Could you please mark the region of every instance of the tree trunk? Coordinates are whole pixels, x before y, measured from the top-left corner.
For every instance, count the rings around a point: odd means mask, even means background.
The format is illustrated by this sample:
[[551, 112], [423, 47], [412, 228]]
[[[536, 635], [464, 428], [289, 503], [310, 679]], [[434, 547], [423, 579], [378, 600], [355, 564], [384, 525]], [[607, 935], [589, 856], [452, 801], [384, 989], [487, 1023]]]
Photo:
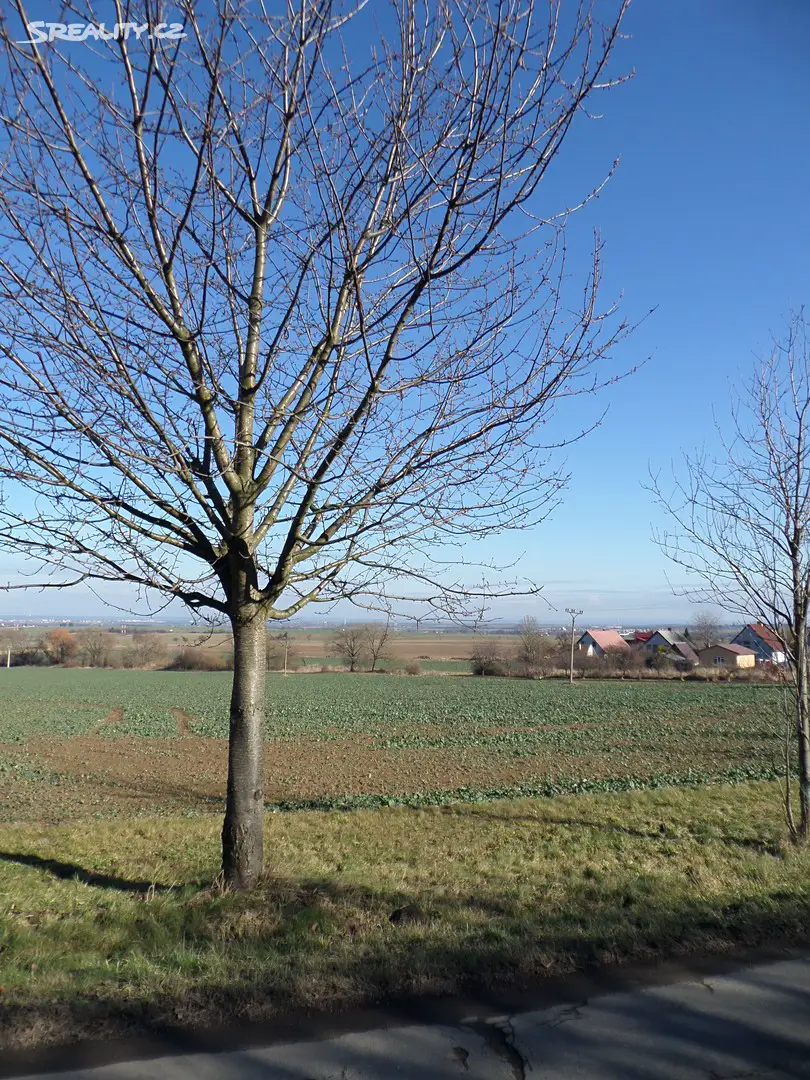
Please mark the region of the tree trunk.
[[797, 724], [800, 806], [800, 821], [798, 831], [800, 838], [805, 841], [810, 840], [810, 680], [808, 676], [807, 629], [803, 619], [798, 628], [796, 647], [797, 669], [796, 673], [797, 685]]
[[264, 731], [266, 652], [266, 629], [264, 613], [259, 614], [252, 608], [239, 611], [232, 617], [234, 648], [234, 668], [230, 715], [229, 763], [226, 811], [222, 832], [222, 868], [226, 886], [238, 889], [250, 889], [256, 882], [262, 870], [262, 849], [264, 754]]

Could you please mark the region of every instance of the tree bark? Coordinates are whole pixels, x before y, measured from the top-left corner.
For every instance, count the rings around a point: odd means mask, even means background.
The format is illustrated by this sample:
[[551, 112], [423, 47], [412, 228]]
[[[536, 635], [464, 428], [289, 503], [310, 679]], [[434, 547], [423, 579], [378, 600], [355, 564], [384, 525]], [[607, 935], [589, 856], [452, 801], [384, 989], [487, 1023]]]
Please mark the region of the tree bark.
[[798, 831], [799, 838], [806, 842], [810, 839], [810, 679], [808, 675], [807, 628], [803, 619], [797, 630], [796, 650], [797, 668], [796, 674], [797, 684], [797, 726], [800, 806], [800, 821]]
[[229, 764], [226, 811], [222, 832], [222, 866], [225, 884], [235, 889], [250, 889], [256, 882], [262, 869], [262, 849], [264, 754], [264, 731], [266, 652], [266, 628], [264, 612], [257, 614], [255, 607], [248, 610], [238, 610], [232, 617], [234, 648], [234, 670], [230, 714]]

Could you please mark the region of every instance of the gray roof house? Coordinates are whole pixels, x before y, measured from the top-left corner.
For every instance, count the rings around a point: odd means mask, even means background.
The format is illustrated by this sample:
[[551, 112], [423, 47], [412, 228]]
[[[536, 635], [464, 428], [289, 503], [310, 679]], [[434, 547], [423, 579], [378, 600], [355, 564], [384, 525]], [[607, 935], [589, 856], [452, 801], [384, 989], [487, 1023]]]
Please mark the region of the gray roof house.
[[756, 653], [757, 661], [763, 663], [784, 664], [787, 658], [784, 645], [769, 627], [761, 623], [753, 623], [745, 626], [733, 639], [733, 644], [742, 646]]

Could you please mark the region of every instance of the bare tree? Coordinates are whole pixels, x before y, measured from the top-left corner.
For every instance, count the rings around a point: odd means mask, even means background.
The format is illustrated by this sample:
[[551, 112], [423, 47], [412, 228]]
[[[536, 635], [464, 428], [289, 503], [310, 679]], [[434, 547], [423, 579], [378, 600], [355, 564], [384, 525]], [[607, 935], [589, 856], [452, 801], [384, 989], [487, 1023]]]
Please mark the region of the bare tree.
[[137, 632], [132, 635], [128, 649], [128, 661], [132, 667], [148, 667], [165, 662], [168, 655], [165, 639], [159, 634], [145, 632]]
[[360, 625], [348, 625], [335, 630], [331, 638], [330, 647], [332, 654], [340, 658], [349, 668], [349, 672], [355, 672], [366, 662], [368, 655], [368, 642], [366, 628]]
[[619, 646], [611, 646], [605, 652], [606, 665], [623, 678], [632, 673], [638, 674], [643, 664], [643, 659], [637, 650], [630, 648], [623, 648]]
[[[235, 640], [223, 870], [229, 885], [248, 888], [262, 869], [265, 626], [313, 603], [424, 603], [429, 611], [466, 608], [470, 589], [462, 571], [441, 564], [439, 544], [541, 521], [566, 480], [548, 458], [565, 437], [544, 427], [557, 400], [592, 392], [614, 376], [603, 364], [627, 328], [598, 303], [600, 244], [586, 279], [572, 286], [565, 245], [565, 220], [602, 186], [550, 207], [541, 198], [541, 182], [595, 92], [619, 80], [607, 69], [628, 0], [617, 0], [608, 23], [598, 21], [588, 0], [564, 15], [559, 0], [390, 0], [388, 16], [354, 0], [296, 0], [265, 16], [265, 5], [178, 2], [187, 35], [181, 40], [119, 35], [108, 42], [25, 43], [23, 0], [14, 0], [3, 27], [5, 69], [0, 80], [0, 230], [0, 475], [36, 495], [4, 503], [0, 539], [46, 568], [45, 586], [121, 581], [231, 622]], [[125, 17], [149, 16], [152, 4], [134, 0]], [[90, 5], [74, 0], [71, 13], [95, 23]], [[590, 424], [580, 421], [567, 429], [577, 439]]]
[[[664, 490], [656, 477], [652, 488], [676, 527], [656, 538], [673, 561], [701, 578], [704, 587], [691, 591], [698, 600], [713, 600], [749, 619], [752, 615], [770, 628], [785, 647], [792, 687], [793, 728], [798, 744], [800, 822], [793, 830], [796, 839], [810, 840], [810, 677], [808, 671], [808, 614], [810, 610], [810, 343], [803, 313], [791, 318], [785, 338], [775, 343], [771, 354], [760, 364], [744, 397], [732, 407], [731, 436], [721, 433], [723, 456], [717, 461], [702, 453], [685, 458], [685, 475], [675, 478], [674, 490]], [[789, 782], [786, 791], [786, 807], [791, 825]]]
[[104, 667], [108, 660], [112, 646], [111, 635], [103, 630], [99, 629], [90, 629], [81, 633], [79, 641], [79, 649], [85, 663], [91, 667]]
[[15, 627], [5, 627], [0, 629], [0, 662], [8, 668], [12, 666], [12, 658], [24, 649], [26, 642], [26, 636], [23, 631]]
[[370, 662], [370, 671], [375, 672], [378, 661], [388, 658], [390, 654], [391, 636], [388, 622], [384, 624], [378, 623], [369, 623], [364, 628], [365, 650]]
[[719, 630], [716, 614], [713, 610], [701, 610], [693, 620], [689, 629], [689, 635], [694, 643], [694, 647], [698, 649], [708, 648], [718, 642]]
[[516, 659], [520, 670], [523, 674], [533, 677], [540, 671], [545, 655], [546, 640], [535, 618], [527, 616], [522, 620], [518, 634], [518, 645]]
[[290, 670], [298, 670], [301, 665], [301, 659], [295, 648], [290, 646], [289, 631], [284, 631], [279, 634], [268, 635], [266, 653], [268, 670], [286, 672]]

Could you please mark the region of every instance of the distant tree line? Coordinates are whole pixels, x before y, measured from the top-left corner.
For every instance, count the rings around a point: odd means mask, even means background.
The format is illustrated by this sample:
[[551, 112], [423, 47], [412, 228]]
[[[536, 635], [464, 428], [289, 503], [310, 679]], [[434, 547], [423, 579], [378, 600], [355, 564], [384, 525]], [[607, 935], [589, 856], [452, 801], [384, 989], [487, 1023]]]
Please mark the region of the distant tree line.
[[40, 635], [18, 628], [0, 629], [0, 660], [7, 666], [68, 666], [138, 668], [158, 667], [167, 664], [170, 652], [167, 643], [161, 635], [150, 632], [136, 632], [128, 636], [126, 646], [119, 645], [117, 635], [99, 628], [76, 631], [58, 626]]

